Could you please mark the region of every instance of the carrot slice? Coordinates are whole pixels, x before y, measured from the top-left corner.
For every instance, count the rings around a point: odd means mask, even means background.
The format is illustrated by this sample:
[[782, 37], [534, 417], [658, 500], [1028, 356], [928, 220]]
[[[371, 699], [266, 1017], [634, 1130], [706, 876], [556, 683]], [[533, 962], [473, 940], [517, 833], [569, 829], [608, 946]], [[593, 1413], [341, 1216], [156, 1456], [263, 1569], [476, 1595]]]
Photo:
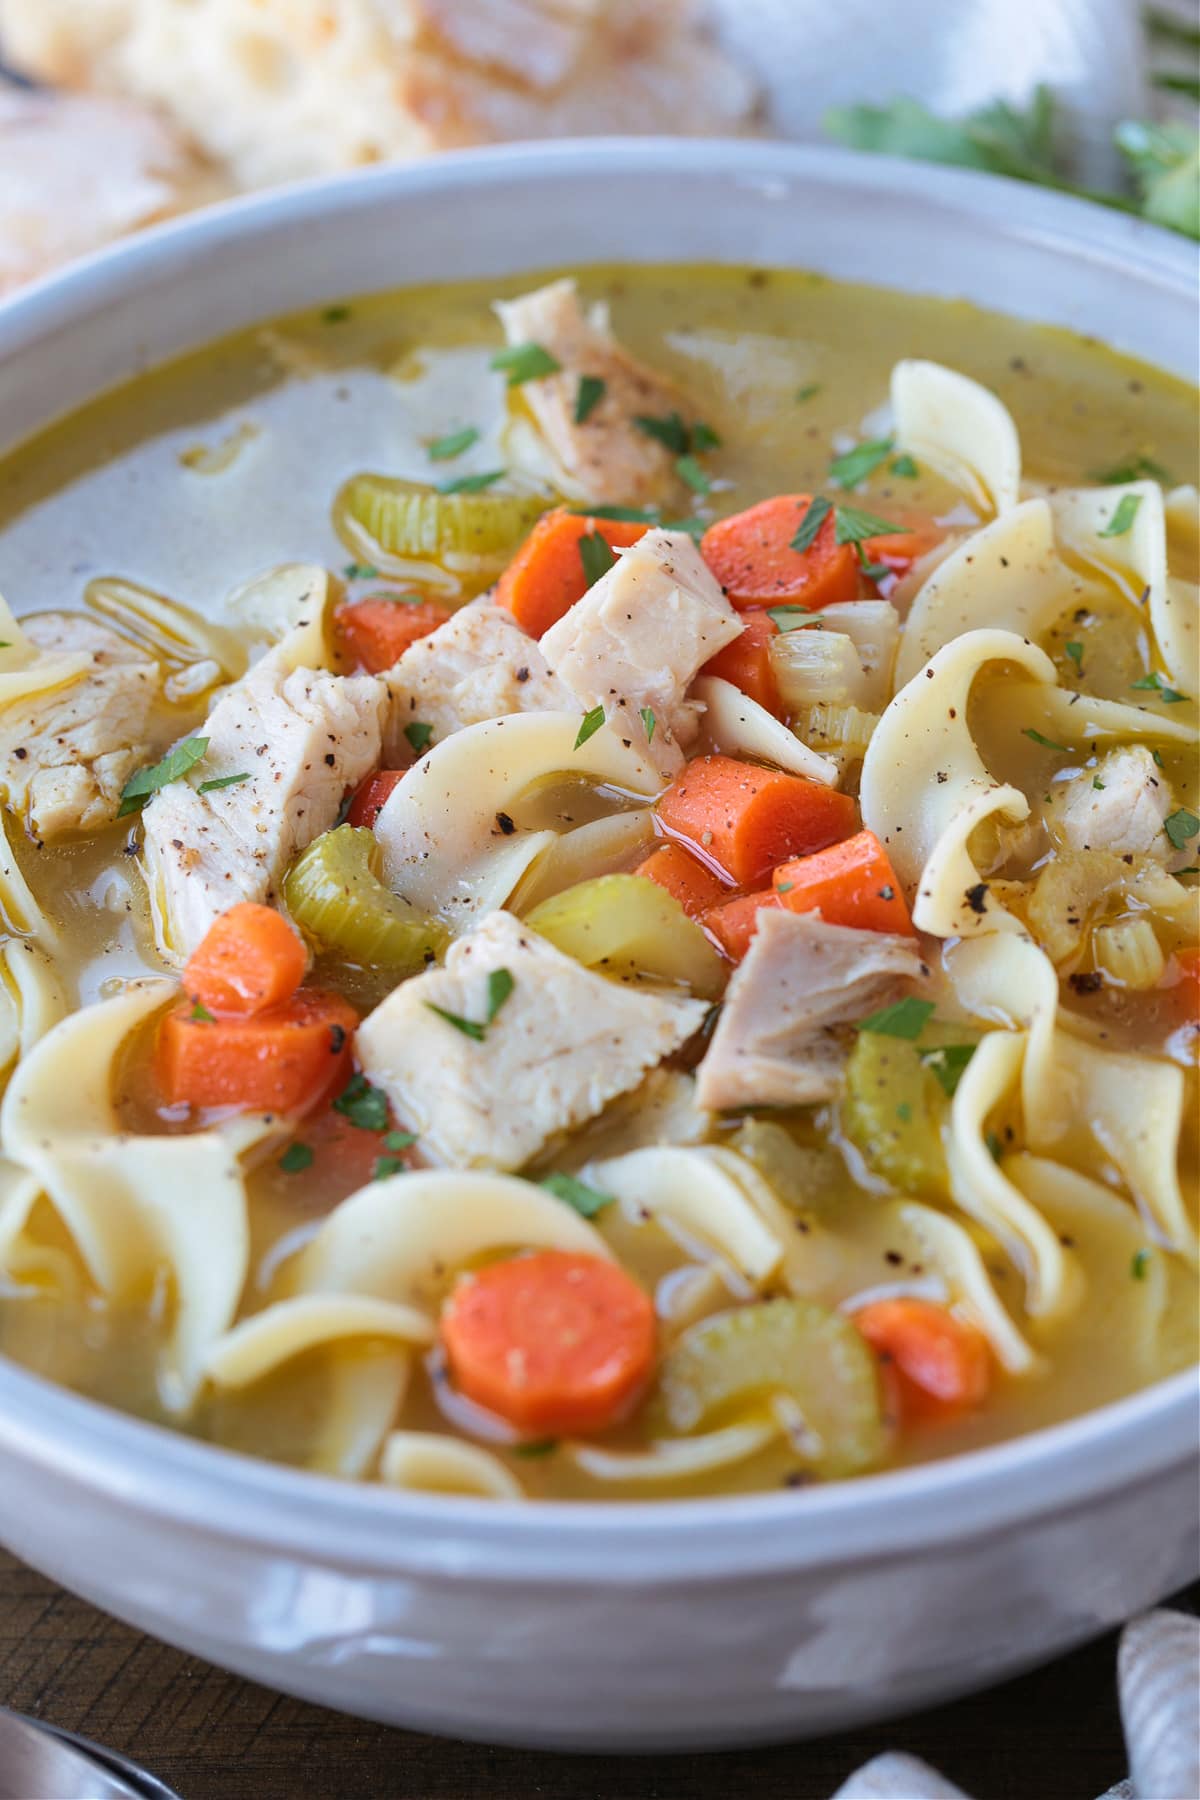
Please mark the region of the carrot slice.
[[349, 1074], [352, 1037], [358, 1021], [356, 1010], [338, 994], [305, 988], [284, 1005], [247, 1017], [221, 1020], [196, 1018], [188, 1003], [164, 1016], [158, 1031], [155, 1066], [160, 1089], [167, 1104], [197, 1108], [232, 1107], [295, 1114], [308, 1110]]
[[598, 1257], [550, 1250], [495, 1263], [461, 1280], [443, 1311], [440, 1328], [454, 1380], [468, 1397], [530, 1434], [598, 1431], [626, 1413], [650, 1377], [655, 1359], [655, 1323], [652, 1300], [617, 1264]]
[[1200, 948], [1190, 947], [1177, 951], [1175, 960], [1178, 966], [1178, 978], [1171, 991], [1177, 1007], [1184, 1019], [1193, 1020], [1200, 1016]]
[[636, 544], [649, 527], [643, 522], [600, 519], [557, 509], [544, 515], [501, 577], [495, 593], [495, 602], [508, 607], [519, 624], [531, 635], [539, 638], [585, 594], [589, 585], [579, 545], [583, 537], [598, 533], [612, 549]]
[[696, 917], [719, 901], [727, 891], [716, 875], [679, 843], [665, 842], [645, 859], [633, 872], [654, 881], [678, 901], [689, 917]]
[[819, 911], [827, 922], [858, 928], [915, 935], [904, 895], [885, 850], [872, 832], [864, 830], [815, 854], [788, 861], [774, 870], [773, 889], [785, 908], [798, 912]]
[[379, 815], [394, 789], [404, 777], [406, 770], [380, 770], [365, 779], [356, 790], [345, 821], [355, 827], [373, 829]]
[[991, 1356], [987, 1341], [977, 1328], [957, 1318], [943, 1307], [910, 1296], [873, 1301], [853, 1315], [855, 1324], [895, 1380], [889, 1384], [898, 1398], [902, 1422], [946, 1419], [978, 1405], [986, 1398], [991, 1382]]
[[777, 907], [782, 903], [772, 888], [738, 897], [706, 910], [701, 916], [701, 923], [733, 961], [740, 962], [748, 952], [752, 938], [757, 927], [759, 912], [764, 908]]
[[943, 541], [946, 532], [928, 518], [920, 518], [896, 531], [865, 540], [862, 547], [864, 559], [869, 563], [884, 564], [894, 573], [902, 574], [918, 559]]
[[657, 815], [666, 832], [692, 841], [728, 875], [734, 886], [753, 886], [785, 858], [821, 849], [853, 831], [855, 823], [854, 799], [821, 784], [718, 755], [694, 759], [657, 802]]
[[711, 658], [700, 672], [728, 681], [776, 716], [782, 716], [782, 704], [769, 653], [770, 642], [778, 632], [778, 626], [766, 611], [750, 610], [745, 613], [743, 633]]
[[253, 902], [240, 902], [218, 917], [185, 965], [182, 981], [186, 994], [216, 1016], [256, 1014], [287, 1001], [295, 994], [307, 970], [307, 954], [303, 941], [293, 927], [273, 908]]
[[812, 499], [808, 494], [778, 495], [710, 526], [701, 540], [702, 555], [735, 608], [760, 607], [791, 602], [813, 609], [858, 597], [858, 562], [853, 546], [836, 544], [832, 509], [822, 523], [811, 546], [800, 552], [791, 546]]
[[335, 644], [340, 661], [373, 673], [380, 673], [390, 668], [412, 644], [435, 630], [451, 618], [451, 610], [433, 601], [416, 602], [374, 595], [336, 607], [333, 618]]

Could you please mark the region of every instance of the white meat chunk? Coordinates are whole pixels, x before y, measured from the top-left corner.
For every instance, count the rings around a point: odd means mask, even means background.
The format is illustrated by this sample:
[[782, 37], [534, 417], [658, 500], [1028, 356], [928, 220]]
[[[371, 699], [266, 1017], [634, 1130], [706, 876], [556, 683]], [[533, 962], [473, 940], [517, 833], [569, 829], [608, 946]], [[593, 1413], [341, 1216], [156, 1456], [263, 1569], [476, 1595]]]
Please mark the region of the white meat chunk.
[[[385, 1091], [398, 1117], [419, 1135], [422, 1152], [437, 1165], [510, 1171], [524, 1167], [553, 1136], [598, 1115], [610, 1100], [636, 1086], [645, 1074], [699, 1029], [707, 1010], [704, 1002], [632, 989], [589, 971], [522, 925], [512, 914], [497, 911], [452, 946], [444, 965], [404, 982], [362, 1023], [355, 1042], [367, 1078]], [[489, 1024], [489, 974], [506, 969], [513, 985]], [[478, 1041], [429, 1008], [484, 1027]]]
[[[674, 385], [632, 358], [614, 338], [603, 306], [584, 314], [573, 279], [562, 279], [511, 301], [494, 305], [511, 347], [534, 343], [556, 358], [560, 372], [522, 383], [519, 393], [538, 427], [533, 456], [526, 459], [521, 431], [513, 432], [510, 452], [516, 460], [531, 460], [536, 472], [573, 499], [596, 505], [656, 503], [682, 492], [675, 470], [675, 452], [636, 424], [638, 418], [662, 418], [686, 411], [686, 402]], [[580, 380], [587, 375], [605, 383], [600, 397], [581, 423], [575, 419]]]
[[833, 925], [816, 914], [763, 909], [748, 953], [731, 979], [713, 1037], [699, 1072], [697, 1099], [702, 1107], [719, 1110], [749, 1105], [802, 1105], [828, 1100], [838, 1092], [847, 1046], [842, 1028], [866, 1016], [893, 998], [901, 982], [928, 979], [916, 943], [910, 937]]
[[700, 667], [742, 632], [743, 624], [687, 533], [654, 530], [617, 556], [616, 562], [540, 640], [545, 657], [586, 713], [600, 704], [620, 734], [641, 746], [650, 730], [650, 754], [667, 778], [680, 767], [683, 747], [694, 740], [702, 707], [685, 696]]
[[406, 725], [419, 722], [432, 726], [436, 743], [463, 727], [520, 712], [574, 710], [572, 694], [553, 674], [536, 640], [529, 638], [507, 609], [484, 602], [473, 602], [431, 633], [413, 643], [387, 673], [386, 680], [393, 697], [388, 736], [398, 743]]
[[1147, 855], [1169, 865], [1177, 856], [1163, 826], [1175, 803], [1170, 785], [1146, 747], [1140, 745], [1116, 749], [1103, 756], [1095, 768], [1083, 771], [1058, 790], [1051, 813], [1052, 829], [1067, 849], [1104, 851], [1119, 855]]
[[52, 839], [69, 832], [98, 830], [116, 818], [123, 788], [133, 771], [156, 757], [153, 715], [162, 675], [158, 662], [104, 625], [78, 614], [51, 612], [22, 619], [23, 635], [44, 654], [87, 656], [91, 665], [78, 677], [58, 687], [33, 692], [0, 708], [0, 780], [9, 805], [24, 815], [32, 832], [40, 839]]
[[[291, 859], [335, 823], [345, 793], [379, 765], [388, 693], [384, 682], [373, 676], [343, 677], [312, 669], [289, 670], [277, 653], [271, 653], [224, 693], [210, 713], [202, 733], [210, 741], [207, 755], [188, 777], [163, 787], [144, 808], [144, 864], [159, 947], [167, 957], [187, 958], [220, 914], [239, 901], [271, 902]], [[249, 776], [245, 781], [201, 793], [201, 785], [235, 775]]]

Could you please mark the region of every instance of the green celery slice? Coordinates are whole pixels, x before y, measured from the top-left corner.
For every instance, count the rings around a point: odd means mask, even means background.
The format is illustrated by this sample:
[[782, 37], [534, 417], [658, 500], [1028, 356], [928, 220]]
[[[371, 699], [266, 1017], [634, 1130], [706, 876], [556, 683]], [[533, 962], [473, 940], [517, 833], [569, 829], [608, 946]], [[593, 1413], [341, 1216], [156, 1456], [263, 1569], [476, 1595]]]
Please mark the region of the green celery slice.
[[362, 965], [381, 965], [402, 972], [415, 972], [443, 953], [449, 938], [444, 927], [389, 890], [377, 875], [379, 848], [372, 831], [343, 825], [318, 837], [292, 864], [283, 883], [284, 900], [297, 926], [325, 950]]

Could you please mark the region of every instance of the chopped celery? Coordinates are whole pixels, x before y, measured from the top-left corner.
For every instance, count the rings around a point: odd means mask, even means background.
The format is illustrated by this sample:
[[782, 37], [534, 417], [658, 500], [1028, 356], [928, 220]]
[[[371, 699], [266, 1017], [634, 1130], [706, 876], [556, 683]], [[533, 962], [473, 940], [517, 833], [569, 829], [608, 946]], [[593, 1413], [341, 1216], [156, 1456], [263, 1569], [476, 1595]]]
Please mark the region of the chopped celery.
[[784, 1205], [798, 1212], [829, 1213], [839, 1208], [851, 1183], [846, 1166], [834, 1148], [801, 1144], [784, 1126], [769, 1120], [755, 1118], [744, 1121], [730, 1140], [732, 1148], [752, 1163]]
[[788, 713], [793, 715], [806, 707], [821, 704], [832, 706], [856, 705], [865, 698], [866, 683], [856, 645], [848, 635], [817, 625], [780, 633], [769, 640], [769, 657], [774, 677]]
[[364, 473], [349, 480], [341, 489], [334, 503], [334, 526], [355, 555], [366, 555], [372, 562], [410, 565], [404, 572], [419, 573], [412, 565], [428, 566], [466, 591], [478, 592], [496, 578], [548, 505], [550, 500], [538, 496], [479, 492], [442, 493], [424, 484]]
[[389, 890], [377, 876], [378, 847], [372, 831], [343, 825], [318, 837], [292, 864], [283, 883], [284, 900], [296, 924], [325, 950], [362, 965], [383, 965], [400, 972], [417, 971], [443, 952], [448, 938], [444, 927]]
[[842, 1315], [808, 1300], [785, 1298], [749, 1305], [710, 1317], [689, 1328], [662, 1360], [657, 1391], [650, 1404], [653, 1426], [686, 1435], [772, 1411], [794, 1414], [787, 1425], [816, 1472], [829, 1477], [854, 1473], [879, 1463], [888, 1447], [874, 1357], [853, 1324]]
[[849, 1057], [840, 1114], [842, 1132], [861, 1154], [870, 1170], [899, 1192], [948, 1198], [948, 1174], [939, 1130], [948, 1102], [916, 1044], [893, 1037], [861, 1032]]
[[686, 915], [678, 901], [652, 880], [629, 874], [610, 874], [579, 883], [532, 908], [525, 922], [559, 949], [587, 966], [626, 981], [640, 977], [685, 984], [701, 997], [712, 998], [720, 993], [725, 983], [725, 965], [699, 926]]

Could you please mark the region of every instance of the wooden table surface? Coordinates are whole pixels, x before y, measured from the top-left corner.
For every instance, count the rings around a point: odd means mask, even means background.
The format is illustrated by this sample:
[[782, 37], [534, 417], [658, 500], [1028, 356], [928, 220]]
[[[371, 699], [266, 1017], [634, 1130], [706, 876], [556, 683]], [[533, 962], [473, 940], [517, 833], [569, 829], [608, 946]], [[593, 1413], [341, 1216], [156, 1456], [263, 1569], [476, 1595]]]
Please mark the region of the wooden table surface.
[[[982, 1800], [1092, 1800], [1126, 1772], [1114, 1687], [1115, 1636], [992, 1691], [911, 1719], [803, 1745], [743, 1753], [635, 1758], [570, 1757], [489, 1749], [376, 1727], [269, 1692], [177, 1652], [106, 1616], [0, 1551], [0, 1702], [96, 1739], [137, 1759], [189, 1800], [726, 1800], [753, 1793], [755, 1800], [825, 1800], [854, 1767], [886, 1748], [902, 1749], [923, 1757]], [[1174, 1602], [1200, 1609], [1200, 1587]]]

